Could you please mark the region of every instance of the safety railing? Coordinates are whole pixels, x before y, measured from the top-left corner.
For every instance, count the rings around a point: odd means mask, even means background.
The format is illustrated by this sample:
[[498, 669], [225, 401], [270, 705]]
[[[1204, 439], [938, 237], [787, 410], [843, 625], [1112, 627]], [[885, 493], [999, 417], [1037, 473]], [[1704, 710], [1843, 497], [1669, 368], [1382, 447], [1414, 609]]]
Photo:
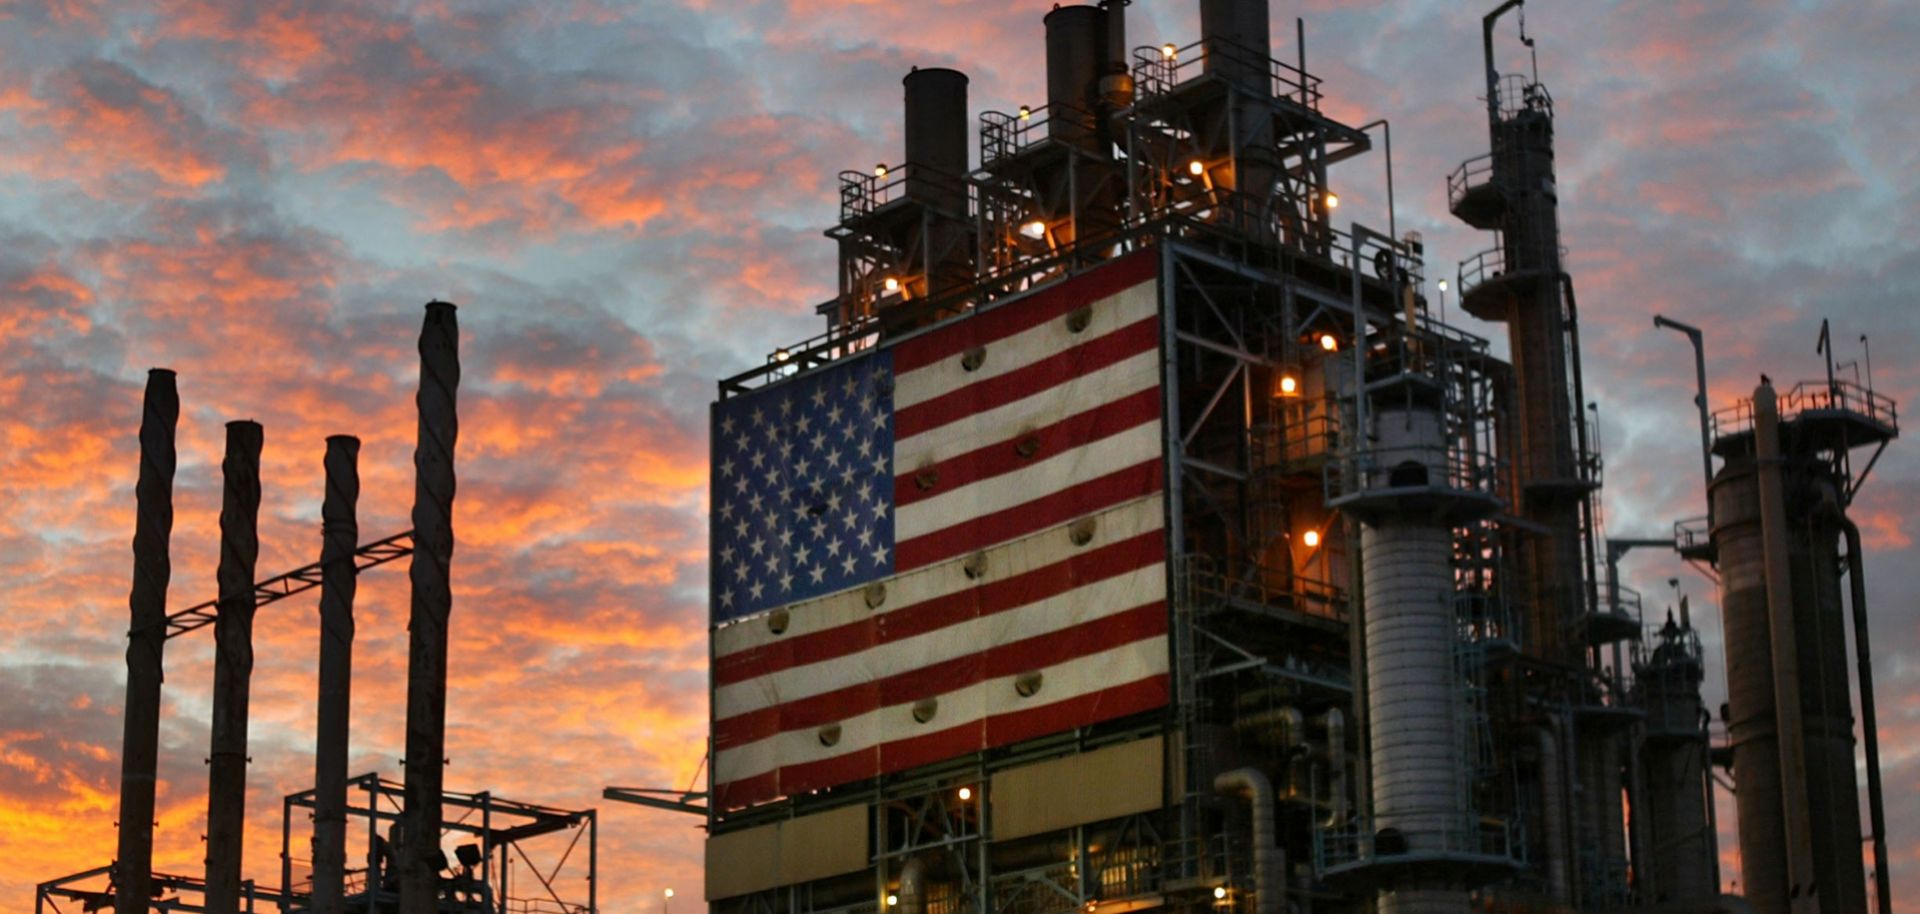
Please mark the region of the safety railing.
[[840, 222], [844, 224], [864, 217], [919, 190], [933, 196], [940, 196], [960, 201], [963, 206], [968, 197], [969, 188], [963, 176], [909, 162], [893, 166], [877, 166], [871, 171], [846, 170], [839, 174], [840, 196]]
[[[1783, 394], [1776, 395], [1781, 422], [1791, 421], [1809, 413], [1851, 413], [1898, 432], [1897, 406], [1892, 399], [1860, 384], [1836, 378], [1832, 381], [1812, 380], [1799, 382]], [[1754, 405], [1751, 397], [1712, 413], [1712, 431], [1715, 439], [1751, 431], [1754, 423]]]
[[1502, 121], [1510, 120], [1523, 113], [1539, 113], [1551, 118], [1553, 112], [1551, 95], [1542, 84], [1530, 80], [1522, 74], [1502, 74], [1496, 85], [1496, 108]]
[[1318, 111], [1323, 98], [1320, 79], [1293, 66], [1265, 56], [1255, 50], [1230, 40], [1216, 38], [1199, 40], [1181, 47], [1169, 45], [1137, 48], [1134, 53], [1134, 73], [1137, 97], [1152, 98], [1166, 94], [1182, 83], [1212, 71], [1266, 72], [1269, 83], [1269, 91], [1274, 98], [1289, 99], [1313, 111]]
[[[1382, 864], [1410, 858], [1490, 861], [1524, 861], [1524, 847], [1517, 825], [1506, 820], [1485, 818], [1468, 814], [1448, 816], [1438, 827], [1424, 826], [1411, 835], [1378, 827], [1378, 816], [1356, 818], [1357, 827], [1317, 827], [1313, 834], [1313, 845], [1317, 872], [1322, 873], [1372, 863]], [[1431, 815], [1420, 818], [1431, 820]]]
[[1448, 202], [1450, 208], [1456, 207], [1470, 189], [1488, 183], [1491, 179], [1494, 168], [1494, 160], [1492, 152], [1468, 160], [1461, 164], [1447, 179]]
[[1673, 526], [1674, 544], [1675, 550], [1683, 555], [1696, 554], [1711, 547], [1711, 536], [1708, 516], [1701, 516], [1676, 521]]
[[1091, 135], [1097, 126], [1097, 117], [1091, 110], [1065, 105], [1037, 107], [1022, 106], [1016, 114], [991, 110], [980, 115], [981, 168], [986, 169], [1020, 154], [1060, 132], [1056, 127]]
[[1204, 555], [1187, 555], [1182, 563], [1180, 595], [1194, 605], [1218, 605], [1237, 600], [1253, 602], [1263, 606], [1286, 608], [1308, 615], [1337, 620], [1345, 620], [1347, 608], [1345, 588], [1303, 574], [1244, 560], [1226, 560]]
[[1419, 487], [1430, 487], [1469, 493], [1496, 494], [1499, 466], [1490, 456], [1442, 445], [1404, 445], [1345, 452], [1341, 460], [1329, 465], [1325, 477], [1325, 496], [1329, 500], [1373, 490]]

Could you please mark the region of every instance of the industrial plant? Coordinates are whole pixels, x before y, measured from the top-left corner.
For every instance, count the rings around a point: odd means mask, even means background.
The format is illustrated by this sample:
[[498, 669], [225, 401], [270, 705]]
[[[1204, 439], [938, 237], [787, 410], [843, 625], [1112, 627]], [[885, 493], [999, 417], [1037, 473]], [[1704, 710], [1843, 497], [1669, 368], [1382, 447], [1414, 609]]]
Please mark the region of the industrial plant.
[[[1508, 0], [1483, 16], [1484, 80], [1461, 84], [1462, 111], [1483, 95], [1488, 147], [1443, 178], [1451, 215], [1486, 234], [1486, 250], [1441, 271], [1387, 205], [1384, 227], [1340, 219], [1337, 171], [1389, 144], [1386, 122], [1346, 124], [1327, 112], [1300, 21], [1278, 48], [1268, 0], [1152, 0], [1199, 5], [1196, 41], [1134, 44], [1123, 0], [1045, 14], [1045, 103], [973, 114], [963, 72], [924, 66], [904, 75], [904, 155], [839, 175], [838, 294], [815, 308], [826, 328], [721, 381], [711, 412], [711, 738], [705, 791], [608, 788], [606, 797], [704, 819], [707, 902], [713, 914], [1465, 914], [1471, 912], [1728, 912], [1854, 914], [1891, 911], [1861, 536], [1847, 512], [1898, 429], [1895, 403], [1831, 366], [1815, 381], [1759, 385], [1735, 404], [1709, 404], [1701, 331], [1663, 315], [1647, 333], [1686, 335], [1698, 364], [1702, 496], [1660, 536], [1610, 536], [1601, 513], [1602, 453], [1582, 374], [1579, 307], [1559, 229], [1554, 98], [1536, 75], [1499, 72], [1498, 49], [1530, 40]], [[564, 914], [593, 914], [598, 814], [449, 791], [442, 783], [458, 365], [452, 306], [432, 304], [423, 334], [414, 530], [363, 543], [354, 520], [354, 440], [330, 439], [321, 562], [256, 584], [259, 425], [231, 425], [218, 600], [166, 614], [175, 397], [169, 373], [153, 376], [143, 428], [118, 860], [40, 885], [40, 910], [368, 913], [540, 911], [506, 875], [509, 849], [542, 838], [586, 847], [582, 898], [539, 885]], [[315, 789], [286, 797], [280, 886], [242, 882], [240, 852], [252, 609], [318, 587], [323, 595]], [[205, 877], [152, 873], [152, 806], [164, 642], [211, 624], [219, 640]], [[355, 574], [409, 555], [414, 592], [405, 781], [345, 769]], [[1710, 670], [1689, 604], [1655, 605], [1619, 582], [1618, 561], [1633, 548], [1677, 553], [1719, 585], [1728, 703], [1714, 709], [1701, 696]], [[1464, 313], [1506, 327], [1504, 347], [1446, 322], [1444, 291]], [[1719, 871], [1723, 856], [1742, 863], [1737, 893]]]

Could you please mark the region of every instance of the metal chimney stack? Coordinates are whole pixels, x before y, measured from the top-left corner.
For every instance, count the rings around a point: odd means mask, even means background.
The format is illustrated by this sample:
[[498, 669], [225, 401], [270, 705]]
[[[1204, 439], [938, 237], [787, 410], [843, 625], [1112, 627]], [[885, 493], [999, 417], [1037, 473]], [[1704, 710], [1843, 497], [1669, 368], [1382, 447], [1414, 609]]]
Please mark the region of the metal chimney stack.
[[1047, 72], [1048, 133], [1051, 139], [1098, 151], [1100, 134], [1098, 129], [1099, 85], [1106, 68], [1108, 50], [1106, 46], [1107, 11], [1092, 6], [1076, 5], [1055, 8], [1044, 17]]
[[1200, 0], [1201, 31], [1205, 57], [1203, 64], [1205, 72], [1220, 76], [1248, 91], [1269, 96], [1272, 90], [1268, 63], [1271, 53], [1268, 0]]
[[224, 468], [225, 492], [220, 520], [221, 554], [217, 572], [219, 605], [215, 623], [216, 648], [208, 802], [205, 907], [208, 914], [235, 914], [239, 911], [244, 825], [250, 679], [253, 664], [252, 624], [255, 607], [253, 584], [258, 553], [257, 518], [261, 495], [259, 472], [263, 435], [260, 424], [249, 421], [228, 422]]
[[358, 538], [356, 507], [360, 487], [356, 464], [361, 442], [354, 436], [338, 435], [327, 438], [322, 532], [319, 673], [315, 759], [315, 792], [311, 912], [315, 914], [344, 914], [347, 823], [346, 814], [352, 653], [355, 630], [353, 607], [357, 584], [354, 556]]
[[415, 547], [410, 568], [411, 604], [403, 827], [399, 852], [401, 914], [435, 914], [438, 908], [439, 837], [442, 825], [443, 771], [447, 683], [448, 623], [451, 607], [450, 564], [454, 548], [452, 514], [455, 491], [454, 456], [458, 430], [456, 398], [460, 374], [456, 309], [450, 302], [429, 302], [420, 339], [421, 372], [417, 404], [419, 418], [415, 456], [416, 488], [413, 516]]
[[955, 69], [937, 68], [915, 68], [904, 79], [904, 126], [907, 173], [906, 197], [961, 217], [967, 213], [967, 194], [964, 178], [968, 170], [968, 145], [969, 119], [967, 95], [968, 77]]
[[166, 627], [166, 594], [170, 579], [169, 541], [173, 523], [172, 484], [176, 466], [175, 433], [179, 410], [175, 373], [158, 367], [149, 371], [140, 430], [140, 464], [136, 488], [137, 520], [133, 542], [134, 572], [129, 602], [130, 614], [127, 691], [124, 722], [115, 904], [116, 914], [147, 914], [149, 908], [159, 720]]

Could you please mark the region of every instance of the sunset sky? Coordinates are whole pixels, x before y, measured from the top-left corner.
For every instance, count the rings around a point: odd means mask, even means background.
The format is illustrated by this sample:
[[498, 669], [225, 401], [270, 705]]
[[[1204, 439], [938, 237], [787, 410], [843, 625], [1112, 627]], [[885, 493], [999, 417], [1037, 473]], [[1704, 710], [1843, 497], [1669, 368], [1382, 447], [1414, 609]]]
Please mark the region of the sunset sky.
[[[463, 332], [447, 786], [562, 807], [600, 806], [601, 903], [606, 911], [653, 912], [670, 885], [676, 912], [699, 908], [701, 835], [695, 819], [599, 800], [607, 784], [685, 787], [695, 778], [706, 733], [706, 416], [715, 381], [818, 329], [811, 308], [834, 288], [835, 172], [899, 158], [900, 77], [914, 64], [966, 70], [976, 111], [1044, 102], [1041, 19], [1052, 0], [635, 0], [318, 2], [314, 0], [0, 0], [0, 913], [31, 911], [34, 884], [112, 859], [141, 388], [149, 366], [176, 369], [182, 401], [170, 609], [213, 597], [224, 421], [249, 417], [264, 424], [261, 577], [315, 561], [325, 436], [362, 436], [363, 540], [408, 527], [420, 306], [435, 297], [457, 302]], [[1588, 392], [1603, 416], [1609, 532], [1654, 537], [1702, 507], [1690, 349], [1649, 319], [1658, 312], [1705, 327], [1715, 405], [1749, 393], [1762, 370], [1784, 381], [1816, 376], [1818, 321], [1830, 317], [1842, 360], [1857, 360], [1870, 334], [1875, 385], [1920, 415], [1920, 65], [1920, 7], [1905, 0], [1535, 0], [1526, 20], [1558, 112], [1561, 219], [1582, 306]], [[1432, 278], [1492, 243], [1445, 215], [1444, 175], [1485, 148], [1477, 5], [1448, 0], [1275, 3], [1276, 46], [1291, 56], [1292, 15], [1307, 18], [1309, 67], [1325, 78], [1330, 112], [1351, 123], [1391, 118], [1399, 228], [1424, 232]], [[1920, 897], [1920, 442], [1890, 447], [1854, 510], [1866, 542], [1897, 894]], [[267, 607], [257, 621], [247, 874], [277, 886], [281, 796], [312, 783], [316, 598]], [[212, 640], [206, 631], [168, 644], [156, 868], [200, 873]], [[365, 574], [359, 589], [352, 771], [400, 774], [407, 576], [397, 565]], [[1710, 634], [1718, 629], [1712, 585], [1672, 557], [1635, 555], [1626, 580], [1663, 608], [1677, 576]], [[1134, 45], [1196, 38], [1196, 0], [1136, 0], [1128, 22]], [[1378, 153], [1336, 169], [1342, 217], [1387, 227]], [[1504, 70], [1527, 66], [1508, 24]]]

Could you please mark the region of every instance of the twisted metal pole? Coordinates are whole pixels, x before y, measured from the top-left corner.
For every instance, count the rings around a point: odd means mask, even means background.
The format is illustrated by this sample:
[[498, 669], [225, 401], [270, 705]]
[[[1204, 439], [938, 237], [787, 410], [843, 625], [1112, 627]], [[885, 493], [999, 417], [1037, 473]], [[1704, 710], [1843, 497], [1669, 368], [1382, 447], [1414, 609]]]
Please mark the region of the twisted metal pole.
[[263, 434], [260, 424], [250, 421], [228, 422], [224, 463], [224, 499], [220, 517], [221, 549], [217, 572], [219, 608], [215, 623], [216, 645], [207, 821], [205, 911], [209, 914], [236, 914], [240, 910], [250, 687], [253, 664], [252, 625], [255, 608], [253, 585], [258, 552], [257, 519], [261, 495], [259, 471]]
[[118, 845], [114, 874], [116, 914], [147, 914], [152, 882], [151, 872], [159, 721], [166, 631], [166, 596], [171, 574], [169, 546], [173, 523], [172, 484], [176, 466], [175, 431], [179, 410], [175, 373], [158, 367], [149, 371], [139, 432], [140, 460], [136, 489], [137, 519], [133, 540], [134, 572], [129, 600], [130, 628], [126, 659], [128, 671], [123, 737]]
[[448, 302], [429, 302], [419, 344], [421, 371], [417, 406], [419, 417], [415, 457], [416, 485], [414, 509], [415, 548], [410, 569], [411, 588], [410, 641], [402, 845], [400, 852], [400, 914], [433, 914], [437, 911], [439, 839], [441, 829], [449, 614], [451, 609], [450, 564], [454, 547], [452, 512], [455, 493], [454, 455], [458, 429], [456, 398], [459, 377], [457, 308]]
[[353, 607], [357, 586], [355, 558], [358, 536], [356, 505], [359, 492], [357, 461], [361, 443], [357, 437], [338, 435], [327, 438], [322, 526], [319, 673], [315, 759], [315, 793], [311, 911], [315, 914], [344, 914], [347, 824], [347, 790], [352, 653], [355, 630]]

